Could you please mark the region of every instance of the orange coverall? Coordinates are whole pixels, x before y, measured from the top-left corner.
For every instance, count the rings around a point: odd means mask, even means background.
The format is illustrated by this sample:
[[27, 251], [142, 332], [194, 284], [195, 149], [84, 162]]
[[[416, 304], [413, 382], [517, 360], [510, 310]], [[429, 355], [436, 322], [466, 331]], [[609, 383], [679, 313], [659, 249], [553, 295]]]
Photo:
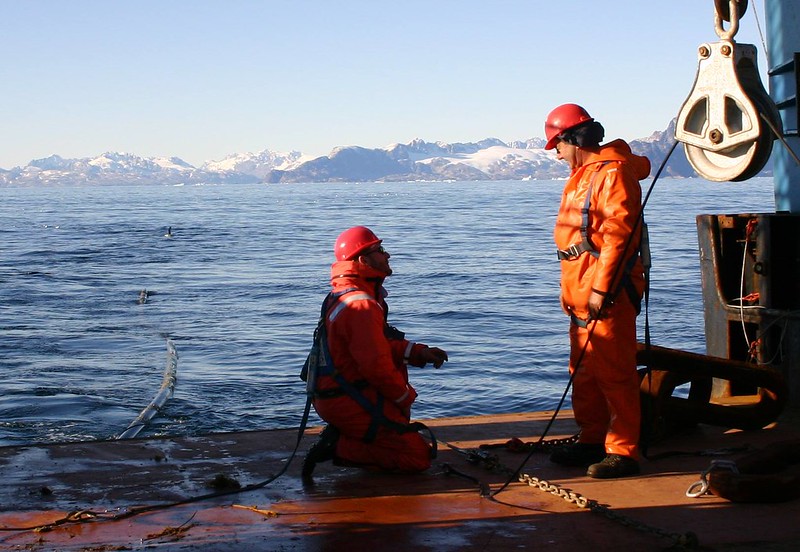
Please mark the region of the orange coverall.
[[[353, 300], [332, 316], [340, 302], [334, 302], [326, 316], [328, 344], [334, 366], [348, 382], [362, 385], [361, 393], [374, 405], [383, 396], [383, 414], [390, 420], [403, 424], [409, 424], [411, 405], [418, 394], [409, 383], [407, 365], [424, 366], [426, 361], [420, 359], [419, 353], [427, 347], [407, 340], [387, 337], [387, 308], [384, 299], [383, 274], [367, 265], [352, 261], [337, 261], [331, 267], [331, 283], [334, 292], [355, 288], [353, 292], [343, 295], [342, 299], [352, 294], [365, 293], [371, 297]], [[431, 446], [415, 431], [401, 433], [383, 425], [378, 426], [374, 440], [368, 443], [364, 441], [373, 417], [355, 400], [345, 393], [329, 398], [316, 397], [313, 402], [315, 410], [323, 420], [340, 430], [340, 434], [335, 453], [336, 459], [347, 465], [357, 465], [401, 472], [421, 472], [431, 466]], [[322, 393], [340, 388], [332, 376], [319, 376], [316, 389]]]
[[[579, 257], [561, 261], [561, 300], [564, 311], [580, 320], [587, 320], [589, 295], [594, 291], [604, 295], [613, 294], [613, 303], [604, 307], [601, 319], [582, 327], [573, 322], [570, 326], [570, 374], [574, 373], [572, 403], [576, 421], [581, 429], [579, 442], [592, 444], [605, 443], [606, 454], [617, 454], [637, 459], [641, 416], [636, 356], [637, 342], [635, 321], [637, 314], [631, 298], [620, 285], [626, 263], [638, 250], [641, 223], [630, 243], [629, 238], [641, 210], [641, 190], [639, 182], [650, 174], [650, 162], [646, 157], [634, 155], [625, 141], [616, 140], [595, 149], [584, 149], [585, 163], [573, 170], [565, 186], [554, 232], [556, 246], [561, 251], [581, 241], [582, 212], [591, 183], [587, 237], [599, 257], [584, 251]], [[629, 276], [640, 298], [644, 288], [644, 273], [641, 261], [637, 259]], [[579, 357], [585, 346], [586, 350], [578, 366]]]

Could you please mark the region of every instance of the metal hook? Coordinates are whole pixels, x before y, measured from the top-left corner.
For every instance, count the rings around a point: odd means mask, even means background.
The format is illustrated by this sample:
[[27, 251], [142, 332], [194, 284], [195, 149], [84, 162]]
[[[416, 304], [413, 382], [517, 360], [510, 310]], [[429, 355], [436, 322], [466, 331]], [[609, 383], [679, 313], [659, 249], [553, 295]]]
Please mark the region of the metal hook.
[[719, 0], [715, 2], [715, 30], [718, 37], [723, 40], [732, 40], [738, 31], [739, 25], [739, 9], [738, 0], [728, 0], [728, 8], [730, 24], [730, 28], [726, 31], [724, 30], [722, 20], [726, 19], [720, 12], [721, 8]]
[[690, 485], [685, 494], [688, 498], [697, 498], [706, 494], [709, 492], [709, 487], [708, 474], [715, 469], [726, 469], [735, 474], [739, 473], [738, 467], [734, 461], [728, 460], [712, 460], [708, 468], [701, 472], [700, 476], [700, 480]]

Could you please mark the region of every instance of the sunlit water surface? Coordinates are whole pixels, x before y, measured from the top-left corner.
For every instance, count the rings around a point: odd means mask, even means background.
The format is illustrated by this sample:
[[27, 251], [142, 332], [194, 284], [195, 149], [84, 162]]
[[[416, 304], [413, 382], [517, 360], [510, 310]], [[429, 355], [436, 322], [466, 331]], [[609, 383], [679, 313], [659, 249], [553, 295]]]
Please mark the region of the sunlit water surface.
[[[521, 182], [369, 183], [216, 186], [6, 187], [0, 204], [2, 256], [0, 267], [0, 445], [112, 438], [122, 432], [158, 391], [166, 364], [166, 338], [172, 339], [179, 353], [178, 380], [173, 398], [140, 436], [298, 427], [305, 402], [304, 388], [297, 375], [309, 347], [321, 300], [327, 292], [333, 240], [340, 231], [356, 223], [370, 226], [383, 238], [396, 274], [388, 280], [390, 321], [414, 340], [446, 348], [451, 360], [442, 369], [413, 370], [412, 381], [420, 395], [412, 413], [419, 418], [555, 409], [567, 383], [567, 320], [558, 303], [558, 272], [552, 233], [563, 181]], [[703, 322], [695, 216], [702, 213], [773, 212], [772, 179], [756, 179], [739, 184], [667, 178], [657, 182], [646, 208], [654, 260], [649, 317], [654, 344], [704, 353]], [[149, 293], [146, 303], [138, 300], [143, 289]]]

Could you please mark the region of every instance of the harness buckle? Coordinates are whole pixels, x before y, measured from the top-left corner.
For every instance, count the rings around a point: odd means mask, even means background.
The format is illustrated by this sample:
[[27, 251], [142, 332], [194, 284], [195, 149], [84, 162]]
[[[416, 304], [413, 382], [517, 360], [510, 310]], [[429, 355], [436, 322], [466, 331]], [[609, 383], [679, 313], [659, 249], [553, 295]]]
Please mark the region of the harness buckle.
[[586, 242], [582, 241], [571, 245], [564, 249], [557, 249], [557, 256], [559, 260], [572, 260], [578, 258], [584, 252], [590, 250], [586, 248]]

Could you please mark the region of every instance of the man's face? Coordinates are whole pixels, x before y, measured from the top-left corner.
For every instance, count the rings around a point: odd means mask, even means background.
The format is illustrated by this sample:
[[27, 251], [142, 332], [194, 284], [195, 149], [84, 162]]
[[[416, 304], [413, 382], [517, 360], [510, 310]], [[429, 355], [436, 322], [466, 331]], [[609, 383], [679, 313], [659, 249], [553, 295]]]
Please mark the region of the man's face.
[[578, 147], [570, 144], [560, 139], [555, 148], [556, 150], [557, 159], [566, 161], [572, 170], [579, 166], [577, 157], [578, 151]]
[[359, 256], [360, 262], [361, 262], [383, 273], [387, 276], [392, 275], [392, 270], [389, 264], [389, 260], [391, 255], [379, 244], [372, 247], [360, 255]]

